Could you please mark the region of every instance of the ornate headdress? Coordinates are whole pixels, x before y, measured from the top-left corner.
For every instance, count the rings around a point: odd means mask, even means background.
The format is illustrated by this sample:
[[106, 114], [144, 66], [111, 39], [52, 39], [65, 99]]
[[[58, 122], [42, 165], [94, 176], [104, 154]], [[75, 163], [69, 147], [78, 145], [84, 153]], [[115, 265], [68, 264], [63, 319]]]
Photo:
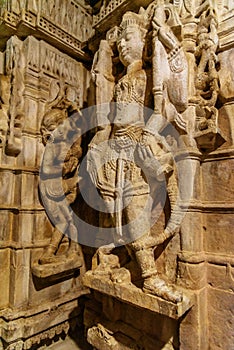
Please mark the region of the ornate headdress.
[[141, 28], [142, 29], [147, 29], [147, 23], [148, 25], [147, 17], [145, 17], [142, 12], [142, 11], [138, 14], [128, 11], [123, 16], [122, 21], [119, 28], [121, 31], [127, 28], [128, 26], [135, 25]]

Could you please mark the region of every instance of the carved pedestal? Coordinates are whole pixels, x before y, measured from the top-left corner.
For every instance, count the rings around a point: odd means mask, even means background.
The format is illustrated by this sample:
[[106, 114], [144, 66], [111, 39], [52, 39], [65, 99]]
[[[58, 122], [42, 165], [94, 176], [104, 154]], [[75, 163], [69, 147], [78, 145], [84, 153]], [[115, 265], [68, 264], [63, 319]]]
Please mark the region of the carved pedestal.
[[87, 331], [87, 339], [89, 343], [97, 349], [137, 349], [138, 347], [151, 350], [159, 349], [163, 348], [168, 349], [173, 349], [173, 345], [178, 344], [177, 332], [184, 314], [192, 307], [192, 303], [191, 299], [184, 295], [182, 302], [176, 303], [169, 302], [153, 295], [147, 294], [130, 282], [115, 282], [111, 281], [109, 276], [105, 275], [101, 276], [92, 272], [87, 272], [83, 279], [84, 284], [93, 290], [92, 296], [94, 300], [90, 300], [86, 305], [84, 321]]

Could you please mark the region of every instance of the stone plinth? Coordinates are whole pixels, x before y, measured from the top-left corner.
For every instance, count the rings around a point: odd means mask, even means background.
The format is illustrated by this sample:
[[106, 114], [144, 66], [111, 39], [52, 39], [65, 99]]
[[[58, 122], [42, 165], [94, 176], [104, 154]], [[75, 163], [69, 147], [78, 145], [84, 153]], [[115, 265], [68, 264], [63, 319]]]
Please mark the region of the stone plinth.
[[174, 303], [164, 300], [161, 298], [153, 295], [147, 294], [130, 282], [131, 283], [118, 283], [112, 282], [108, 276], [101, 275], [96, 275], [92, 271], [88, 271], [83, 277], [83, 281], [84, 285], [99, 292], [103, 293], [116, 298], [121, 301], [135, 306], [136, 307], [146, 309], [174, 319], [179, 319], [187, 311], [192, 307], [192, 303], [187, 296], [183, 295], [183, 299], [182, 302]]

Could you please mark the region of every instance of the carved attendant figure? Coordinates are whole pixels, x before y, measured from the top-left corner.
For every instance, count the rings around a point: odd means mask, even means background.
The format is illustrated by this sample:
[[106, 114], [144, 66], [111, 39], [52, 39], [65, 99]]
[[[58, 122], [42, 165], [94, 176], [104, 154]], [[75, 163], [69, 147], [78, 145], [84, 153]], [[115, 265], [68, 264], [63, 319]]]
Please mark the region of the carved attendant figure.
[[[65, 233], [70, 239], [70, 245], [68, 253], [68, 258], [81, 258], [82, 253], [78, 253], [79, 247], [77, 243], [78, 237], [77, 229], [73, 223], [72, 211], [67, 205], [66, 200], [70, 205], [75, 199], [78, 192], [78, 181], [77, 170], [79, 159], [82, 155], [81, 142], [81, 137], [77, 136], [77, 140], [72, 146], [70, 150], [67, 150], [66, 144], [68, 136], [68, 131], [63, 123], [66, 118], [66, 110], [62, 110], [57, 108], [53, 108], [45, 114], [43, 120], [41, 128], [42, 138], [43, 143], [47, 146], [46, 155], [42, 167], [40, 189], [47, 214], [55, 226], [50, 243], [44, 250], [43, 255], [40, 259], [40, 263], [43, 264], [56, 261], [56, 252]], [[56, 133], [52, 132], [56, 129]]]

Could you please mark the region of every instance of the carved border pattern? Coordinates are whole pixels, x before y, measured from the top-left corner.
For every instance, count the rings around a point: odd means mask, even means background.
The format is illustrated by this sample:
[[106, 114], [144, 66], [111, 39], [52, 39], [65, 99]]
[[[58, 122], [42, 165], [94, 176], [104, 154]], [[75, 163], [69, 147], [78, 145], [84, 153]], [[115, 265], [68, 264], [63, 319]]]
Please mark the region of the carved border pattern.
[[94, 26], [98, 24], [100, 22], [112, 12], [115, 10], [121, 5], [127, 1], [125, 0], [111, 0], [107, 7], [101, 9], [101, 10], [98, 15], [94, 16]]
[[24, 43], [27, 48], [26, 50], [27, 56], [27, 65], [31, 70], [39, 72], [43, 72], [51, 77], [64, 79], [67, 83], [74, 84], [75, 87], [78, 84], [83, 84], [83, 68], [82, 63], [78, 62], [72, 58], [65, 54], [60, 51], [49, 44], [41, 40], [40, 41], [33, 37], [29, 36]]
[[76, 49], [80, 51], [82, 46], [80, 41], [56, 26], [57, 25], [52, 24], [50, 21], [43, 17], [40, 17], [38, 22], [37, 25], [38, 27], [42, 29], [48, 33], [53, 35], [53, 37], [57, 37], [60, 41], [62, 41]]
[[66, 30], [59, 27], [43, 16], [39, 12], [38, 16], [33, 13], [29, 11], [22, 10], [20, 14], [16, 14], [5, 9], [0, 16], [0, 25], [3, 29], [8, 28], [7, 29], [11, 28], [11, 31], [14, 30], [16, 35], [19, 28], [26, 25], [29, 30], [33, 35], [35, 29], [40, 32], [40, 37], [46, 41], [51, 42], [57, 41], [60, 47], [62, 44], [66, 52], [72, 52], [73, 54], [86, 61], [90, 59], [88, 56], [82, 49], [83, 45], [81, 41], [77, 38], [67, 32]]
[[70, 327], [69, 321], [63, 323], [49, 329], [26, 340], [27, 341], [19, 340], [16, 342], [10, 344], [4, 349], [7, 350], [26, 350], [31, 349], [33, 345], [39, 344], [44, 340], [48, 340], [49, 338], [52, 342], [53, 338], [57, 335], [61, 335], [63, 332], [67, 335], [68, 332]]

